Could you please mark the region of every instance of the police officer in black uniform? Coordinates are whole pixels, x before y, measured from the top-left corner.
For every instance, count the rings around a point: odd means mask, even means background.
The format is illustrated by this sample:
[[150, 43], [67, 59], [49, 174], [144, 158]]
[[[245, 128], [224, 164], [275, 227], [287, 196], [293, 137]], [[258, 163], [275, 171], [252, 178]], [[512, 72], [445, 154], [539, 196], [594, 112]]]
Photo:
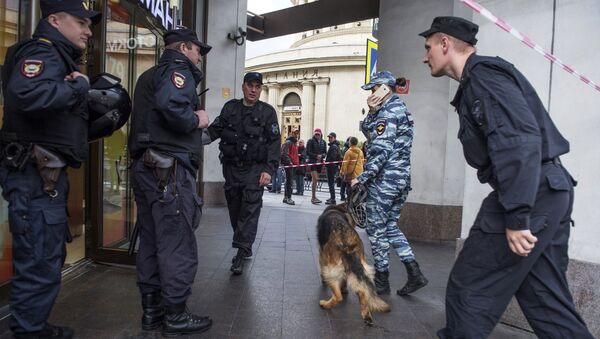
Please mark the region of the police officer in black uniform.
[[529, 323], [540, 338], [592, 338], [584, 322], [575, 309], [565, 275], [568, 262], [568, 243], [571, 220], [574, 181], [557, 157], [569, 152], [569, 143], [559, 132], [530, 83], [513, 65], [498, 57], [479, 56], [475, 52], [477, 25], [459, 17], [436, 17], [430, 29], [420, 34], [425, 38], [426, 55], [423, 61], [429, 66], [433, 77], [447, 76], [459, 82], [459, 87], [451, 104], [457, 109], [460, 122], [459, 136], [467, 163], [477, 169], [480, 182], [489, 184], [493, 190], [484, 200], [475, 221], [450, 274], [446, 295], [446, 327], [438, 332], [440, 338], [486, 338], [499, 320], [512, 296], [516, 297]]
[[42, 19], [38, 24], [32, 38], [12, 46], [7, 52], [5, 66], [2, 73], [2, 82], [5, 101], [5, 111], [0, 136], [1, 152], [0, 180], [3, 196], [9, 203], [9, 222], [13, 245], [13, 275], [11, 279], [10, 306], [10, 327], [15, 338], [71, 338], [73, 334], [72, 328], [49, 325], [47, 320], [60, 289], [62, 268], [66, 255], [65, 241], [69, 237], [67, 221], [67, 204], [68, 182], [65, 166], [78, 167], [87, 159], [88, 142], [87, 93], [90, 85], [87, 76], [79, 72], [79, 61], [92, 33], [89, 26], [100, 21], [101, 13], [86, 10], [81, 1], [41, 1]]
[[197, 269], [197, 246], [194, 231], [198, 226], [201, 213], [202, 199], [197, 195], [196, 182], [196, 173], [200, 163], [202, 140], [202, 129], [208, 127], [208, 115], [201, 109], [196, 89], [204, 77], [197, 65], [211, 47], [199, 41], [194, 31], [186, 28], [179, 28], [165, 33], [164, 38], [166, 49], [158, 64], [142, 74], [137, 83], [134, 97], [129, 148], [132, 159], [132, 186], [135, 194], [140, 241], [137, 260], [138, 285], [142, 299], [142, 329], [147, 330], [157, 329], [162, 325], [163, 334], [169, 336], [202, 332], [210, 328], [213, 321], [208, 317], [202, 317], [189, 313], [185, 307]]
[[252, 257], [252, 248], [256, 235], [264, 188], [271, 180], [279, 164], [280, 152], [280, 131], [275, 110], [272, 106], [259, 100], [262, 89], [262, 74], [255, 72], [249, 72], [244, 77], [242, 89], [245, 98], [229, 100], [223, 107], [221, 113], [208, 128], [211, 140], [221, 139], [219, 146], [225, 181], [224, 188], [232, 227], [234, 232], [232, 246], [238, 249], [236, 256], [232, 260], [231, 272], [236, 275], [243, 274], [243, 260]]

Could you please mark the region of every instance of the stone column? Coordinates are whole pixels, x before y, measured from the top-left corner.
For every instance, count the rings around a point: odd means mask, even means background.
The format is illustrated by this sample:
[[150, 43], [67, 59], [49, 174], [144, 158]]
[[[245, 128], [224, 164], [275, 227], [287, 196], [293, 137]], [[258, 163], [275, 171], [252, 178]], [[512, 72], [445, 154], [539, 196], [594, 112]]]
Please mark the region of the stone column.
[[278, 108], [278, 104], [280, 89], [280, 85], [278, 84], [268, 84], [268, 100], [267, 102], [276, 110], [278, 122], [281, 128], [282, 124], [280, 113]]
[[315, 83], [315, 97], [314, 116], [313, 127], [321, 129], [324, 135], [327, 135], [326, 117], [327, 115], [327, 93], [329, 78], [322, 79], [316, 79], [312, 81]]
[[312, 137], [312, 132], [314, 127], [313, 123], [314, 119], [314, 86], [312, 81], [302, 81], [302, 95], [301, 102], [302, 106], [301, 125], [301, 134], [300, 138], [305, 140], [305, 141]]
[[268, 102], [268, 92], [269, 94], [268, 86], [264, 85], [266, 86], [263, 86], [259, 100], [263, 101], [264, 102]]

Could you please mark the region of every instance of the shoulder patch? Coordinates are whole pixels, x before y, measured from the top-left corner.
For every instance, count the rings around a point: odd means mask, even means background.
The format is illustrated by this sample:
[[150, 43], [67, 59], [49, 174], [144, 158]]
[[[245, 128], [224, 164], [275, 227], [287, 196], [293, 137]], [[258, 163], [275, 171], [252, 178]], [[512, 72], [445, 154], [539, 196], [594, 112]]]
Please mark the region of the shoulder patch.
[[22, 75], [28, 78], [33, 78], [38, 76], [43, 73], [44, 67], [44, 62], [40, 60], [28, 59], [27, 59], [22, 62], [21, 71]]
[[180, 89], [185, 87], [186, 77], [182, 74], [178, 72], [175, 71], [172, 73], [171, 80], [173, 84], [176, 88]]
[[278, 123], [276, 122], [274, 123], [273, 123], [271, 127], [273, 135], [278, 135], [280, 134], [279, 127]]
[[382, 135], [385, 131], [387, 123], [387, 119], [378, 119], [376, 122], [375, 130], [376, 130], [377, 135]]

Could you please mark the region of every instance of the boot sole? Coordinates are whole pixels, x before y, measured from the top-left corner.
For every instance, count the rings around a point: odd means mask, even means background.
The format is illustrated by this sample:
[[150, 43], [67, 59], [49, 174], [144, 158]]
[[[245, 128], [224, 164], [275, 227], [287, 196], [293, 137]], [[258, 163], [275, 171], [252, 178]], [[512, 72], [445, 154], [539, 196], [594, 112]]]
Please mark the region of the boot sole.
[[161, 326], [162, 328], [162, 318], [160, 321], [152, 324], [142, 324], [142, 330], [147, 331], [153, 331], [159, 329]]
[[150, 325], [142, 325], [142, 330], [147, 331], [153, 331], [159, 329], [162, 325], [162, 320], [161, 322], [156, 324]]
[[161, 334], [166, 337], [175, 337], [184, 335], [188, 335], [202, 333], [208, 330], [212, 327], [212, 323], [211, 325], [207, 327], [196, 331], [178, 332], [172, 332], [174, 333], [168, 332], [162, 332]]

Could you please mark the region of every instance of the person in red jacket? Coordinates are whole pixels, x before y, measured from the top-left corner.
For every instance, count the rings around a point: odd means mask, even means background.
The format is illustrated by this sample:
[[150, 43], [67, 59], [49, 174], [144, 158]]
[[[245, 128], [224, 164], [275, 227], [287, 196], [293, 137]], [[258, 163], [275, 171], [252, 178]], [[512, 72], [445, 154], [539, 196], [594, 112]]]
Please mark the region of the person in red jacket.
[[[281, 149], [281, 162], [283, 166], [299, 165], [299, 158], [297, 144], [297, 138], [293, 135], [288, 137], [286, 141], [283, 145]], [[283, 203], [291, 205], [295, 205], [295, 202], [291, 199], [292, 189], [292, 184], [294, 177], [294, 167], [285, 168], [286, 181], [285, 182], [285, 189]]]

